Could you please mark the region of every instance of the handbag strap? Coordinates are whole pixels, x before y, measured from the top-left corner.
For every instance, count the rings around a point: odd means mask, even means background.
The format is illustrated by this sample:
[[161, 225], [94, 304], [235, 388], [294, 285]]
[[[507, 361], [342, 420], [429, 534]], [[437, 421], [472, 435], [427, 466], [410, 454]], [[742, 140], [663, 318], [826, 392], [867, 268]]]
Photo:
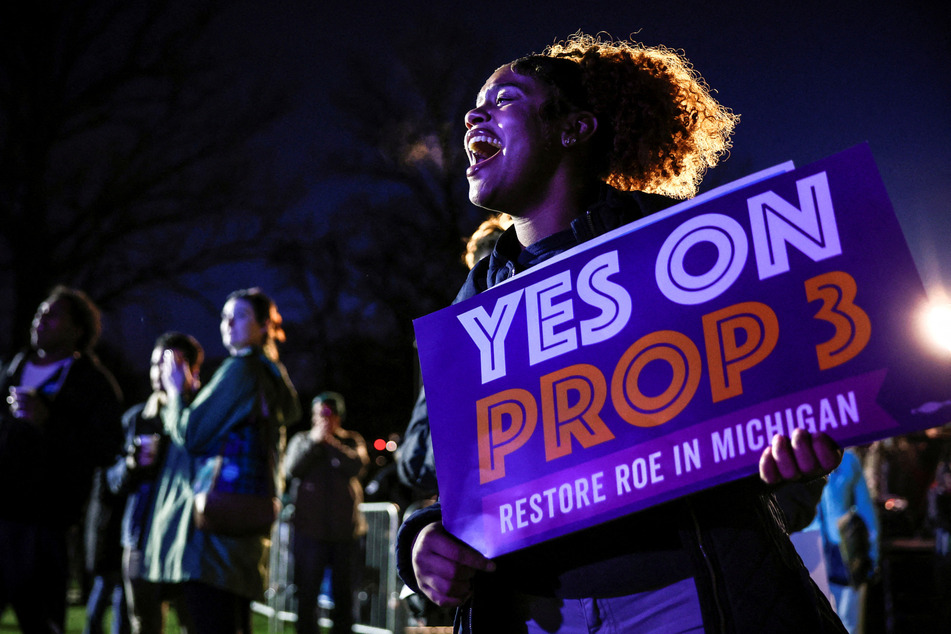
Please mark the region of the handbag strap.
[[[266, 478], [268, 483], [268, 490], [271, 496], [276, 496], [277, 490], [274, 480], [274, 462], [270, 444], [269, 432], [270, 412], [260, 374], [261, 370], [258, 366], [260, 362], [255, 358], [255, 371], [257, 372], [255, 402], [251, 414], [259, 429], [259, 444], [263, 452], [267, 466]], [[231, 427], [225, 435], [220, 446], [215, 459], [215, 465], [208, 491], [214, 490], [218, 480], [223, 465], [224, 453], [230, 435], [235, 427]]]

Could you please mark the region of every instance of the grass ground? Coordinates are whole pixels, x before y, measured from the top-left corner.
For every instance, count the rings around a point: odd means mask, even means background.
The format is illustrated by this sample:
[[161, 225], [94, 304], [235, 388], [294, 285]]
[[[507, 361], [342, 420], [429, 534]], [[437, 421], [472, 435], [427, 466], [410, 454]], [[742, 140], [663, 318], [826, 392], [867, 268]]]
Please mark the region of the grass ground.
[[[84, 606], [69, 606], [67, 613], [66, 634], [82, 634], [85, 625], [86, 611]], [[17, 633], [21, 631], [12, 610], [8, 608], [0, 618], [0, 633]], [[254, 634], [268, 634], [268, 618], [256, 613], [252, 613]], [[165, 634], [175, 634], [178, 630], [178, 623], [173, 610], [169, 615]], [[111, 610], [107, 612], [105, 621], [106, 625], [111, 624]], [[293, 627], [286, 630], [293, 633]], [[107, 627], [106, 632], [110, 632]]]

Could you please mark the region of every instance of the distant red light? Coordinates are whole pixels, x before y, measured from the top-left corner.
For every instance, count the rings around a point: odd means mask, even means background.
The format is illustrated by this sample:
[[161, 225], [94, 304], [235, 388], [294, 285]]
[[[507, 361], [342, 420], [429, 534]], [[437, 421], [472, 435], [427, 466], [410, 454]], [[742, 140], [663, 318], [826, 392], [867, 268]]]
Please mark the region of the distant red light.
[[373, 446], [375, 450], [379, 451], [383, 451], [386, 447], [386, 440], [382, 439], [383, 438], [379, 438], [374, 441]]

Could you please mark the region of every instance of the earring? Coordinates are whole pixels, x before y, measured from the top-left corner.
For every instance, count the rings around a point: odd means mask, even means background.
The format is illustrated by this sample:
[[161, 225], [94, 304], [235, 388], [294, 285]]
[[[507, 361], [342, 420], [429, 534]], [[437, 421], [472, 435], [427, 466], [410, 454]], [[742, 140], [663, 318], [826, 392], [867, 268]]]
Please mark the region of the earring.
[[564, 139], [563, 144], [566, 147], [573, 145], [576, 139], [572, 137], [568, 137]]

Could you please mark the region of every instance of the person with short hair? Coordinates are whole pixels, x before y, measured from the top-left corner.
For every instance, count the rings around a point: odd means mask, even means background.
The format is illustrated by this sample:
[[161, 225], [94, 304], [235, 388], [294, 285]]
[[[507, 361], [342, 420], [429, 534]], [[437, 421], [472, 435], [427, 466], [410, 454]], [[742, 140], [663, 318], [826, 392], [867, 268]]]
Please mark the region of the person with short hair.
[[293, 526], [294, 582], [297, 587], [298, 610], [297, 631], [301, 634], [315, 634], [319, 631], [317, 610], [320, 587], [326, 570], [330, 570], [334, 607], [331, 615], [334, 633], [350, 633], [354, 622], [352, 574], [358, 539], [367, 532], [367, 523], [359, 507], [363, 499], [363, 490], [360, 479], [365, 473], [369, 459], [364, 439], [358, 432], [342, 428], [346, 415], [345, 401], [338, 392], [324, 392], [313, 399], [311, 409], [311, 429], [294, 434], [288, 445], [284, 465], [285, 477], [290, 483], [290, 497], [294, 505]]
[[81, 522], [96, 468], [109, 465], [121, 446], [121, 392], [113, 376], [98, 360], [93, 350], [101, 333], [100, 311], [84, 291], [58, 285], [39, 306], [31, 325], [29, 348], [15, 356], [0, 372], [0, 388], [7, 403], [0, 411], [0, 570], [0, 614], [11, 605], [23, 632], [62, 632], [65, 626], [68, 579], [67, 531]]
[[466, 250], [463, 258], [467, 267], [470, 271], [476, 263], [491, 253], [499, 236], [512, 224], [513, 218], [507, 214], [493, 214], [484, 220], [470, 236], [466, 243]]
[[167, 332], [157, 337], [151, 354], [149, 374], [152, 390], [147, 400], [128, 409], [123, 416], [123, 425], [126, 434], [124, 450], [105, 474], [109, 487], [115, 495], [127, 495], [122, 518], [120, 543], [122, 547], [121, 573], [132, 634], [159, 634], [164, 631], [166, 602], [175, 608], [181, 632], [187, 634], [192, 631], [187, 612], [182, 606], [180, 584], [154, 583], [143, 577], [143, 552], [152, 523], [156, 480], [165, 467], [165, 459], [169, 438], [163, 427], [161, 413], [167, 402], [167, 396], [161, 373], [162, 360], [167, 351], [179, 356], [188, 364], [192, 380], [190, 385], [184, 386], [183, 399], [189, 403], [200, 386], [199, 375], [205, 351], [193, 336], [178, 332]]
[[[425, 390], [421, 388], [418, 393], [416, 403], [396, 457], [396, 469], [399, 480], [403, 485], [411, 488], [417, 497], [428, 498], [434, 496], [438, 490], [425, 394]], [[499, 237], [514, 221], [508, 214], [493, 214], [480, 224], [467, 241], [463, 260], [470, 270], [481, 260], [492, 252]]]

